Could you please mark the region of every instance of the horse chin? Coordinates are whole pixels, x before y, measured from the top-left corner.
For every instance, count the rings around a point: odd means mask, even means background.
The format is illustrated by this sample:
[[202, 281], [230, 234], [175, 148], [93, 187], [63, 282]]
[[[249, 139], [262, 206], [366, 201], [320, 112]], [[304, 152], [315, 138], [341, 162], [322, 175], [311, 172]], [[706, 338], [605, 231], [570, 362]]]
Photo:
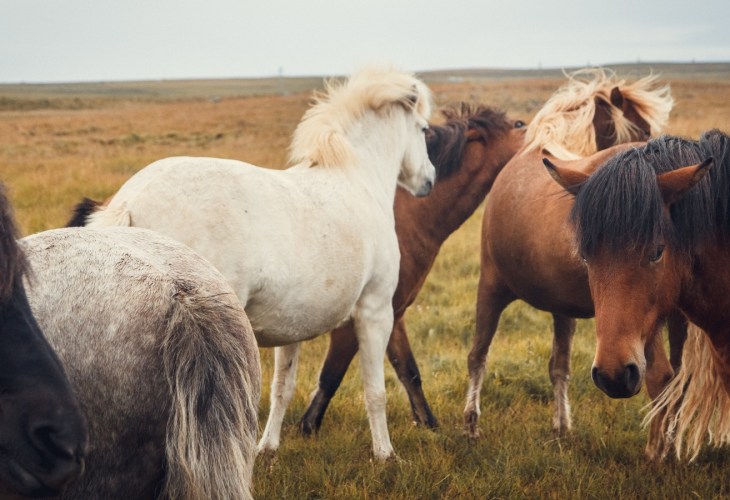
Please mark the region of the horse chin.
[[46, 485], [35, 475], [16, 461], [9, 458], [5, 465], [5, 472], [0, 479], [4, 491], [0, 491], [0, 495], [4, 498], [5, 492], [12, 492], [23, 496], [36, 498], [41, 497], [55, 496], [61, 493], [61, 488], [53, 488]]

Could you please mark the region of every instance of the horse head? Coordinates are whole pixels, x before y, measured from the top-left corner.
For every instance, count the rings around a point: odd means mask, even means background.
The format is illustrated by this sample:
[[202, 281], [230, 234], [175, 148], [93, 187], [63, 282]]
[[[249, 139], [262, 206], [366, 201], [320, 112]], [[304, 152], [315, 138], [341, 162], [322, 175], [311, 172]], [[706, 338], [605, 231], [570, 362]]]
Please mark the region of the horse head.
[[27, 270], [25, 256], [16, 242], [17, 232], [4, 191], [0, 184], [0, 340], [0, 456], [0, 483], [4, 489], [27, 496], [55, 496], [82, 472], [88, 437], [86, 425], [62, 366], [34, 318], [23, 285], [23, 278]]
[[550, 174], [565, 190], [576, 197], [570, 217], [576, 229], [578, 250], [586, 266], [588, 279], [595, 310], [597, 345], [591, 374], [595, 384], [610, 397], [622, 398], [634, 396], [642, 386], [647, 364], [645, 350], [678, 300], [682, 283], [687, 272], [686, 259], [672, 224], [669, 208], [683, 198], [690, 189], [705, 176], [712, 160], [658, 174], [652, 166], [642, 161], [643, 150], [631, 149], [610, 159], [592, 175], [556, 165], [548, 160], [543, 160]]
[[429, 128], [428, 121], [430, 113], [430, 92], [424, 84], [414, 79], [412, 87], [412, 93], [408, 94], [405, 99], [400, 101], [405, 109], [406, 127], [405, 151], [398, 178], [398, 184], [412, 194], [416, 196], [424, 196], [430, 193], [435, 181], [436, 171], [429, 157], [426, 142], [426, 134]]

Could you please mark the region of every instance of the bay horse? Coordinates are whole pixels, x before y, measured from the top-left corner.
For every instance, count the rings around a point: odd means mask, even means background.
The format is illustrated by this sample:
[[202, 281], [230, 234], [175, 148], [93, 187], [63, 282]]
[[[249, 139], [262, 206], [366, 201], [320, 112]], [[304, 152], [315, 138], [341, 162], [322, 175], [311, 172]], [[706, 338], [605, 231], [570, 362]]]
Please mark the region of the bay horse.
[[74, 228], [52, 230], [30, 236], [21, 241], [34, 272], [34, 282], [28, 293], [31, 308], [61, 358], [88, 421], [90, 438], [85, 474], [64, 492], [62, 499], [150, 499], [155, 498], [204, 499], [249, 498], [258, 429], [257, 419], [261, 380], [258, 349], [249, 323], [234, 291], [214, 267], [183, 244], [145, 229], [117, 227], [96, 229]]
[[662, 457], [674, 443], [678, 458], [682, 457], [683, 439], [688, 441], [688, 454], [694, 459], [704, 442], [719, 444], [730, 442], [730, 258], [730, 136], [718, 130], [703, 133], [698, 142], [668, 135], [613, 157], [590, 176], [561, 166], [549, 165], [554, 178], [576, 195], [570, 218], [575, 227], [579, 252], [585, 260], [591, 291], [595, 302], [597, 345], [593, 369], [595, 383], [611, 397], [629, 397], [635, 394], [646, 375], [648, 361], [644, 355], [644, 346], [656, 336], [657, 325], [677, 306], [694, 325], [679, 372], [650, 414], [661, 421], [667, 440]]
[[387, 427], [383, 360], [393, 321], [392, 297], [398, 280], [399, 249], [394, 226], [393, 203], [398, 183], [417, 196], [429, 194], [436, 172], [428, 157], [425, 138], [431, 109], [431, 91], [414, 76], [388, 68], [374, 66], [363, 69], [344, 82], [329, 82], [296, 128], [290, 150], [291, 167], [284, 170], [263, 169], [240, 161], [208, 158], [168, 158], [152, 163], [130, 178], [109, 202], [88, 217], [88, 226], [131, 225], [157, 230], [185, 243], [213, 263], [231, 283], [249, 316], [260, 347], [276, 347], [269, 418], [258, 447], [260, 451], [274, 451], [279, 447], [282, 419], [293, 393], [300, 342], [329, 331], [352, 319], [362, 355], [361, 370], [375, 458], [386, 459], [394, 454]]
[[88, 440], [88, 433], [86, 423], [61, 362], [47, 341], [29, 306], [23, 279], [29, 278], [39, 287], [44, 278], [34, 275], [21, 248], [17, 243], [18, 231], [4, 186], [0, 185], [0, 496], [19, 495], [26, 497], [54, 496], [59, 494], [83, 472]]
[[[486, 358], [502, 312], [514, 300], [521, 299], [536, 308], [552, 313], [554, 332], [549, 371], [555, 399], [552, 427], [556, 433], [563, 434], [571, 430], [570, 408], [567, 391], [570, 374], [570, 351], [577, 318], [588, 318], [595, 315], [585, 269], [575, 252], [572, 228], [565, 222], [573, 201], [551, 179], [542, 164], [542, 158], [573, 160], [584, 168], [592, 168], [590, 161], [580, 159], [601, 150], [598, 157], [607, 158], [626, 147], [620, 144], [644, 140], [664, 128], [673, 102], [668, 86], [658, 86], [655, 75], [629, 83], [602, 69], [577, 72], [544, 105], [527, 128], [526, 145], [505, 167], [495, 181], [485, 206], [482, 225], [481, 267], [476, 308], [476, 333], [468, 359], [469, 383], [464, 414], [466, 429], [470, 437], [479, 437], [480, 393], [485, 372]], [[672, 374], [662, 346], [657, 345], [655, 384], [650, 389], [653, 398]]]
[[[510, 119], [502, 112], [491, 108], [462, 103], [440, 110], [446, 122], [439, 124], [431, 124], [427, 136], [428, 153], [437, 170], [438, 180], [430, 196], [416, 199], [401, 188], [397, 188], [395, 200], [395, 224], [400, 250], [400, 267], [398, 285], [393, 297], [394, 321], [387, 349], [387, 355], [408, 395], [414, 420], [430, 428], [438, 427], [438, 423], [429, 406], [423, 391], [420, 373], [408, 340], [404, 315], [422, 287], [440, 249], [447, 237], [460, 227], [484, 199], [499, 171], [522, 145], [524, 140], [524, 121]], [[331, 331], [329, 349], [320, 373], [318, 388], [299, 424], [300, 431], [307, 435], [319, 430], [325, 412], [358, 349], [357, 338], [350, 323]]]

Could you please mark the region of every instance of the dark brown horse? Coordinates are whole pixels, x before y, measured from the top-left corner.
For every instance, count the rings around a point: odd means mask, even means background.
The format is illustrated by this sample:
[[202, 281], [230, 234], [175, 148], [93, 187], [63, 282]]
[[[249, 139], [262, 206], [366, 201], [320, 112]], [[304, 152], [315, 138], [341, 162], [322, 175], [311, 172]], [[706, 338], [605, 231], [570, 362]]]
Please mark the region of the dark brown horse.
[[730, 295], [730, 136], [716, 130], [705, 133], [698, 142], [675, 137], [664, 137], [651, 141], [644, 147], [627, 151], [614, 157], [590, 176], [552, 165], [553, 176], [568, 190], [577, 193], [571, 216], [577, 235], [578, 249], [586, 263], [590, 288], [595, 302], [597, 343], [593, 372], [597, 385], [611, 397], [630, 397], [639, 390], [650, 363], [644, 356], [645, 346], [652, 342], [659, 324], [676, 306], [706, 334], [695, 330], [687, 348], [679, 374], [661, 397], [652, 415], [666, 418], [663, 423], [670, 444], [675, 440], [677, 455], [682, 456], [683, 439], [688, 442], [689, 453], [696, 456], [703, 442], [722, 444], [730, 442]]
[[[656, 88], [655, 78], [646, 78], [629, 85], [600, 70], [574, 77], [547, 102], [528, 128], [526, 147], [510, 161], [497, 178], [486, 204], [482, 229], [481, 271], [477, 301], [476, 334], [468, 360], [469, 386], [464, 414], [467, 431], [473, 437], [479, 436], [478, 419], [480, 414], [479, 401], [488, 351], [502, 312], [513, 300], [522, 299], [534, 307], [552, 313], [554, 321], [553, 349], [549, 363], [549, 371], [555, 394], [554, 430], [561, 434], [570, 430], [571, 423], [567, 389], [570, 372], [570, 353], [576, 318], [592, 317], [594, 312], [585, 269], [575, 252], [573, 231], [566, 221], [572, 202], [549, 177], [541, 162], [544, 156], [575, 161], [575, 169], [591, 170], [595, 162], [580, 158], [612, 145], [647, 139], [649, 133], [659, 132], [667, 121], [672, 102], [668, 87]], [[657, 385], [662, 386], [673, 373], [660, 346], [656, 355]], [[598, 154], [598, 158], [606, 159], [627, 146], [619, 146]]]
[[25, 256], [16, 241], [18, 233], [4, 189], [0, 183], [0, 497], [15, 494], [38, 497], [57, 495], [82, 472], [88, 439], [87, 427], [62, 365], [45, 338], [30, 308], [23, 281], [28, 269]]
[[[424, 198], [414, 198], [399, 188], [395, 200], [396, 229], [401, 253], [399, 283], [393, 299], [394, 325], [387, 349], [388, 357], [407, 392], [415, 421], [432, 428], [438, 425], [423, 392], [419, 370], [410, 347], [403, 317], [407, 308], [413, 303], [426, 278], [443, 243], [476, 209], [483, 200], [500, 170], [524, 142], [524, 122], [508, 119], [504, 113], [483, 107], [476, 108], [462, 104], [443, 112], [447, 120], [443, 125], [432, 125], [427, 140], [429, 155], [438, 172], [438, 180], [431, 194]], [[340, 384], [358, 348], [357, 340], [349, 324], [331, 332], [329, 350], [320, 374], [318, 389], [300, 422], [300, 430], [306, 435], [318, 430], [327, 407]]]

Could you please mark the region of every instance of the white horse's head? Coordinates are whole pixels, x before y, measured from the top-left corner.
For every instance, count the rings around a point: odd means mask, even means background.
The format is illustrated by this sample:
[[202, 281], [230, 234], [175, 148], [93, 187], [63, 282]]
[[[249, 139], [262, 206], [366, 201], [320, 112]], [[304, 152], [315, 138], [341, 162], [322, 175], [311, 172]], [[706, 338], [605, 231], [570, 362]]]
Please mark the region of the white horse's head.
[[[386, 66], [371, 66], [362, 69], [344, 82], [332, 81], [326, 83], [325, 92], [316, 94], [314, 105], [307, 111], [294, 134], [290, 150], [290, 160], [292, 164], [304, 164], [321, 166], [352, 165], [358, 163], [358, 148], [370, 149], [368, 153], [371, 160], [373, 151], [396, 156], [400, 164], [397, 183], [416, 196], [424, 196], [430, 192], [435, 180], [435, 169], [428, 156], [425, 137], [431, 112], [431, 92], [425, 84], [411, 74], [400, 72]], [[363, 118], [379, 117], [364, 127]], [[363, 140], [363, 128], [374, 141]]]
[[413, 86], [413, 92], [406, 101], [406, 130], [405, 151], [398, 179], [398, 184], [411, 193], [417, 196], [424, 196], [430, 193], [435, 181], [436, 171], [429, 158], [426, 145], [426, 133], [428, 129], [428, 117], [431, 111], [430, 98], [430, 90], [421, 82], [416, 80]]

